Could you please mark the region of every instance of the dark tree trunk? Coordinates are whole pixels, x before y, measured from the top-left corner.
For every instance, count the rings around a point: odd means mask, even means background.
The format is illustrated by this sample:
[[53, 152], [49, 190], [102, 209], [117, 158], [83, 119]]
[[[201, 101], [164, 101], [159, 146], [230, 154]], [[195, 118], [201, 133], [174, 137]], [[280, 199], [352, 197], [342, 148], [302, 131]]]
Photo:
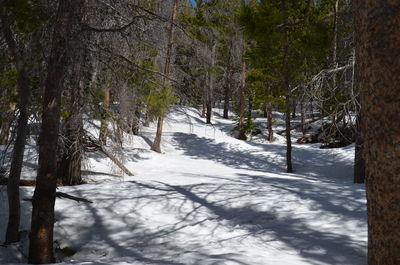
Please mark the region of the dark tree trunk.
[[[230, 97], [230, 85], [228, 84], [226, 84], [224, 92], [224, 103], [223, 118], [225, 119], [229, 119], [229, 115]], [[228, 80], [227, 82], [229, 82]]]
[[83, 112], [85, 93], [85, 70], [88, 66], [86, 62], [88, 62], [87, 49], [86, 44], [90, 36], [87, 34], [81, 33], [79, 37], [76, 37], [71, 45], [74, 47], [75, 51], [72, 57], [72, 71], [69, 78], [70, 82], [69, 89], [69, 112], [70, 116], [66, 119], [65, 126], [65, 141], [64, 150], [61, 163], [61, 169], [59, 177], [64, 185], [77, 185], [82, 183], [82, 179], [81, 168], [84, 151], [83, 148], [83, 138], [84, 134], [83, 123]]
[[289, 95], [286, 95], [286, 108], [285, 115], [286, 135], [287, 149], [286, 153], [287, 171], [288, 173], [292, 173], [293, 172], [292, 163], [292, 153], [291, 136], [291, 132], [290, 127], [291, 129], [290, 114], [291, 114], [290, 111], [291, 104], [290, 103], [290, 99]]
[[270, 103], [266, 103], [267, 121], [267, 125], [268, 135], [267, 140], [271, 142], [273, 141], [273, 130], [272, 125], [273, 121], [272, 108], [272, 104]]
[[246, 84], [246, 64], [247, 63], [243, 62], [242, 67], [242, 78], [241, 83], [239, 89], [239, 134], [238, 138], [242, 140], [246, 140], [245, 130], [244, 126], [245, 110], [245, 97], [244, 92]]
[[[206, 101], [206, 122], [207, 124], [211, 124], [212, 112], [213, 101], [214, 79], [214, 73], [210, 72], [212, 73], [208, 73], [208, 79], [209, 77], [208, 85]], [[215, 42], [212, 47], [211, 56], [211, 67], [214, 68], [215, 66], [216, 46], [216, 42]]]
[[356, 56], [356, 74], [357, 86], [361, 93], [361, 133], [364, 141], [362, 146], [365, 165], [368, 223], [368, 265], [375, 265], [382, 264], [389, 265], [395, 265], [400, 264], [400, 134], [399, 112], [400, 106], [400, 92], [399, 88], [400, 80], [400, 27], [400, 1], [384, 1], [372, 0], [368, 1], [354, 0], [355, 24]]
[[[287, 170], [288, 174], [293, 172], [292, 163], [292, 154], [291, 133], [290, 116], [291, 112], [290, 89], [289, 74], [288, 69], [284, 69], [283, 78], [283, 88], [285, 89], [286, 97], [285, 121], [286, 131], [286, 137], [287, 149], [286, 154]], [[286, 67], [288, 59], [289, 53], [289, 40], [288, 31], [284, 31], [285, 39], [283, 45], [283, 66]], [[286, 0], [282, 0], [281, 5], [282, 11], [285, 17], [288, 17], [287, 11]]]
[[293, 101], [292, 108], [293, 108], [292, 113], [292, 118], [295, 119], [296, 117], [296, 104], [297, 106], [296, 101], [294, 98], [293, 100], [292, 103]]
[[36, 180], [36, 186], [32, 201], [33, 206], [30, 236], [29, 255], [28, 259], [29, 263], [38, 264], [55, 263], [53, 248], [54, 210], [57, 175], [57, 151], [60, 117], [60, 105], [61, 101], [62, 85], [66, 69], [69, 45], [75, 27], [73, 22], [79, 17], [77, 11], [82, 9], [84, 2], [83, 0], [60, 0], [54, 27], [52, 44], [43, 101], [43, 109], [42, 126], [39, 141], [39, 151], [38, 174]]
[[18, 49], [16, 41], [14, 39], [13, 34], [6, 18], [2, 16], [3, 33], [9, 49], [12, 55], [15, 66], [17, 70], [17, 78], [19, 97], [18, 110], [19, 108], [19, 115], [17, 129], [17, 136], [14, 145], [10, 171], [7, 188], [9, 211], [9, 215], [6, 236], [6, 243], [11, 243], [19, 241], [20, 209], [19, 186], [27, 134], [28, 116], [29, 118], [28, 110], [31, 100], [31, 92], [29, 86], [28, 73], [25, 64], [20, 56], [22, 52]]
[[224, 99], [224, 105], [223, 118], [225, 119], [229, 119], [229, 112], [231, 93], [231, 87], [233, 71], [231, 68], [232, 68], [231, 63], [232, 65], [231, 59], [232, 61], [232, 51], [233, 47], [232, 42], [230, 45], [228, 62], [226, 71], [227, 71], [226, 79], [225, 80]]

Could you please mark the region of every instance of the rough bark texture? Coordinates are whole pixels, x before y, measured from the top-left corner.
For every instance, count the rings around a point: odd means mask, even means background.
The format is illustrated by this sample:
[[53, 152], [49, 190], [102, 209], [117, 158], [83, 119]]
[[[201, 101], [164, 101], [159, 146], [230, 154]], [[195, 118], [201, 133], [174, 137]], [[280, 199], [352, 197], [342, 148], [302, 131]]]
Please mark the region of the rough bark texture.
[[[171, 72], [171, 62], [173, 54], [174, 39], [175, 35], [174, 33], [175, 31], [175, 23], [177, 16], [177, 12], [178, 8], [179, 0], [174, 0], [173, 8], [172, 13], [170, 20], [170, 26], [168, 36], [168, 43], [166, 60], [164, 70], [164, 75], [168, 77], [170, 76]], [[163, 128], [164, 118], [164, 110], [160, 111], [162, 112], [159, 118], [158, 118], [156, 135], [154, 140], [152, 144], [151, 150], [161, 153], [161, 141]], [[163, 79], [163, 85], [167, 85], [170, 81], [168, 79], [164, 78]]]
[[246, 137], [244, 128], [245, 108], [245, 99], [244, 92], [246, 84], [246, 64], [247, 63], [243, 62], [242, 69], [242, 77], [241, 84], [239, 88], [239, 134], [238, 138], [244, 140], [246, 140]]
[[381, 1], [375, 0], [354, 0], [356, 36], [356, 57], [358, 86], [361, 92], [362, 114], [363, 121], [361, 127], [364, 140], [363, 147], [363, 153], [366, 164], [366, 188], [368, 207], [368, 264], [372, 265], [379, 264], [391, 265], [400, 264], [400, 129], [399, 115], [400, 103], [400, 17], [400, 1], [396, 0]]
[[7, 44], [13, 58], [14, 64], [17, 71], [17, 78], [19, 97], [19, 101], [18, 105], [19, 113], [17, 129], [17, 136], [14, 145], [10, 171], [7, 188], [9, 211], [9, 215], [6, 236], [6, 243], [11, 243], [19, 241], [20, 209], [20, 205], [19, 184], [22, 167], [27, 134], [28, 116], [28, 110], [31, 100], [31, 93], [29, 85], [29, 79], [27, 69], [25, 64], [20, 56], [21, 52], [18, 48], [12, 32], [7, 20], [4, 15], [2, 18], [3, 32]]
[[60, 0], [53, 32], [52, 48], [49, 61], [43, 101], [43, 110], [42, 125], [39, 143], [39, 151], [38, 174], [36, 180], [36, 186], [32, 201], [32, 218], [30, 236], [29, 256], [28, 259], [29, 263], [38, 264], [55, 263], [53, 248], [54, 211], [57, 176], [57, 146], [59, 130], [60, 116], [60, 108], [62, 88], [62, 84], [67, 62], [67, 53], [69, 46], [69, 41], [72, 37], [73, 28], [73, 22], [77, 17], [78, 11], [84, 4], [84, 0]]

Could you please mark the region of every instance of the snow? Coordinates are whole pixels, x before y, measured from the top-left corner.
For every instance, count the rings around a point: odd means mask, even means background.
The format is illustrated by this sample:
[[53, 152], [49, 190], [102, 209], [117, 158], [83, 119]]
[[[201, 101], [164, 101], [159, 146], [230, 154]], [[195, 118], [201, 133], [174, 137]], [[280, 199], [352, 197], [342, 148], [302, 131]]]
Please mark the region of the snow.
[[[176, 106], [166, 117], [161, 154], [150, 151], [149, 144], [154, 137], [155, 127], [144, 128], [141, 136], [126, 136], [126, 145], [119, 152], [124, 155], [125, 166], [136, 174], [132, 177], [123, 176], [107, 158], [97, 153], [90, 154], [85, 162], [88, 184], [72, 187], [60, 187], [59, 191], [93, 200], [93, 205], [64, 199], [56, 199], [55, 241], [59, 248], [67, 247], [78, 251], [71, 257], [64, 257], [61, 264], [135, 264], [198, 265], [219, 264], [223, 265], [324, 264], [353, 265], [366, 264], [367, 233], [365, 192], [364, 187], [352, 183], [354, 146], [336, 149], [319, 149], [319, 145], [293, 145], [294, 174], [285, 173], [285, 143], [283, 137], [277, 136], [276, 142], [268, 143], [258, 139], [246, 142], [231, 137], [229, 131], [233, 126], [232, 122], [221, 118], [216, 108], [212, 126], [206, 126], [196, 109]], [[29, 202], [22, 201], [22, 223], [23, 239], [21, 243], [0, 248], [0, 263], [22, 263], [26, 261], [31, 206]], [[7, 217], [6, 188], [0, 185], [0, 240], [4, 239], [4, 231]], [[28, 159], [22, 174], [28, 178], [34, 176], [35, 149], [33, 145], [28, 147], [26, 154]], [[24, 186], [21, 190], [23, 198], [30, 197], [34, 189]]]

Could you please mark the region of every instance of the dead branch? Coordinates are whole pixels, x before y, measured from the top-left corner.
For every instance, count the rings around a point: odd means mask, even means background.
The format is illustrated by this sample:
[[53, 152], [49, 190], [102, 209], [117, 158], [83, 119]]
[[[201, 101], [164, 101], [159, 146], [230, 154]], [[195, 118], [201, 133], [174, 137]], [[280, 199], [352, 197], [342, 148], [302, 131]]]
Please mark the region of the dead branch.
[[101, 152], [106, 156], [116, 165], [126, 174], [129, 176], [134, 176], [134, 175], [130, 170], [125, 167], [121, 161], [120, 161], [105, 148], [99, 141], [95, 140], [88, 136], [87, 135], [84, 139], [85, 147], [85, 151], [88, 152], [100, 151]]
[[[80, 202], [90, 203], [94, 203], [93, 202], [84, 198], [82, 198], [74, 196], [64, 193], [60, 192], [56, 192], [55, 195], [55, 197], [62, 198], [64, 198]], [[23, 198], [23, 201], [27, 201], [31, 202], [34, 200], [31, 198]]]
[[56, 192], [56, 197], [60, 198], [64, 198], [80, 202], [90, 203], [94, 203], [93, 202], [84, 198], [81, 198], [74, 196], [64, 193], [60, 192]]

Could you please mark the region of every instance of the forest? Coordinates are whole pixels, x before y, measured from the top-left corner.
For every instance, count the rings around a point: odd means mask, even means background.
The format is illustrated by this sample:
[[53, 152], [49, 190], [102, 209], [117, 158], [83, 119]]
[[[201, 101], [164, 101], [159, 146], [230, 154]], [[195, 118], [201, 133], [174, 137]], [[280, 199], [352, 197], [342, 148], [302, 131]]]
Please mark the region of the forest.
[[400, 0], [11, 0], [0, 0], [0, 264], [205, 265], [364, 265], [400, 265]]

